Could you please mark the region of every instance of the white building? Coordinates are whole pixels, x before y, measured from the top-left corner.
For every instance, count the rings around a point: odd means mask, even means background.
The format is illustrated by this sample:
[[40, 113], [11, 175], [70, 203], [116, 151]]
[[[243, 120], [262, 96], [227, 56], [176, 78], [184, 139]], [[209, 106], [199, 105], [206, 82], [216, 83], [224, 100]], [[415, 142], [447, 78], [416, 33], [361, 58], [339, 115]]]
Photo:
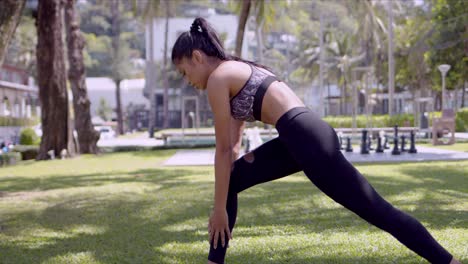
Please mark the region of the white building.
[[[105, 100], [108, 106], [115, 110], [116, 106], [116, 86], [114, 82], [111, 78], [103, 77], [94, 77], [90, 78], [86, 78], [86, 83], [88, 95], [91, 103], [90, 107], [91, 115], [96, 117], [99, 104], [102, 97]], [[149, 103], [147, 99], [143, 96], [143, 90], [145, 83], [145, 79], [131, 79], [129, 80], [123, 80], [121, 83], [121, 102], [123, 110], [129, 103], [136, 104], [143, 104], [149, 107]]]
[[29, 77], [25, 70], [14, 66], [5, 64], [0, 67], [0, 117], [25, 118], [30, 118], [33, 116], [40, 116], [40, 111], [41, 113], [38, 97], [39, 95], [38, 88], [34, 83], [33, 79]]
[[[219, 35], [225, 35], [226, 39], [224, 44], [226, 49], [233, 50], [235, 47], [235, 41], [238, 25], [238, 16], [233, 14], [218, 14], [212, 9], [207, 9], [204, 14], [197, 14], [202, 16], [212, 25]], [[168, 57], [170, 57], [171, 50], [175, 42], [179, 35], [186, 31], [189, 31], [192, 24], [197, 15], [196, 13], [193, 17], [177, 17], [169, 19], [168, 44]], [[156, 61], [162, 61], [165, 41], [165, 18], [157, 18], [152, 21], [153, 25], [153, 41], [154, 45], [153, 52], [153, 59]], [[150, 32], [151, 24], [147, 22], [145, 35], [147, 60], [151, 60], [150, 47]], [[243, 45], [242, 57], [247, 58], [247, 45]], [[244, 36], [244, 43], [246, 43], [247, 36]]]
[[[91, 78], [86, 78], [86, 82], [88, 94], [91, 104], [90, 106], [91, 116], [97, 116], [101, 98], [105, 100], [107, 105], [114, 110], [116, 107], [116, 86], [114, 82], [111, 78], [103, 77], [95, 77]], [[126, 79], [121, 82], [121, 105], [124, 113], [129, 105], [138, 106], [142, 106], [144, 109], [149, 110], [150, 106], [149, 100], [144, 95], [145, 79]], [[168, 91], [169, 96], [168, 107], [169, 111], [180, 111], [181, 105], [182, 104], [181, 89], [170, 88]], [[163, 89], [157, 89], [156, 96], [159, 110], [157, 111], [162, 112], [162, 105]], [[114, 119], [116, 115], [115, 111], [111, 112]]]

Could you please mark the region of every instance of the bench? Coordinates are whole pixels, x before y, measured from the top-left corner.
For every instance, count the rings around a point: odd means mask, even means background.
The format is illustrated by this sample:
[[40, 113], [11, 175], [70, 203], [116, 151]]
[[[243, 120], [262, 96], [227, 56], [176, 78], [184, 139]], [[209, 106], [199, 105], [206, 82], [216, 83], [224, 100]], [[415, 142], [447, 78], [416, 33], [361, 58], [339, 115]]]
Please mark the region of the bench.
[[[434, 118], [433, 120], [432, 135], [433, 145], [450, 145], [455, 143], [455, 111], [452, 109], [443, 109], [441, 118]], [[444, 142], [444, 141], [439, 139], [444, 136], [442, 135], [451, 133], [450, 137], [449, 137], [448, 141]]]

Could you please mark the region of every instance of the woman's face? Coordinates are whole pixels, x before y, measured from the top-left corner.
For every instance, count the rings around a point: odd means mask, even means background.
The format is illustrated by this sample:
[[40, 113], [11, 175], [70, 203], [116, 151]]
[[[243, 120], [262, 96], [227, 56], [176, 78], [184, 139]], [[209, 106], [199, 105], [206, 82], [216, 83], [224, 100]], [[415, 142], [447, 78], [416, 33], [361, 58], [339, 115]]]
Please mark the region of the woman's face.
[[202, 90], [206, 89], [206, 86], [208, 77], [202, 56], [199, 52], [194, 51], [192, 58], [185, 58], [187, 57], [182, 58], [178, 64], [176, 64], [176, 68], [189, 83], [191, 85], [197, 89]]

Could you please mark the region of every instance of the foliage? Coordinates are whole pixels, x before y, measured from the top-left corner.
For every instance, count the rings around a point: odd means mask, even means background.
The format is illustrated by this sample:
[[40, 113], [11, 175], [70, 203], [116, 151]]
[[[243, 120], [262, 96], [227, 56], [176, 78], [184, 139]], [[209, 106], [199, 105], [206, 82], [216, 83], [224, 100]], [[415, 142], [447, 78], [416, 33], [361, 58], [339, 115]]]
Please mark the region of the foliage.
[[407, 11], [411, 16], [400, 21], [401, 24], [395, 29], [395, 51], [396, 71], [395, 82], [397, 87], [402, 88], [404, 87], [414, 91], [418, 89], [423, 89], [429, 86], [430, 72], [428, 63], [425, 55], [428, 49], [426, 41], [432, 28], [432, 24], [430, 18], [430, 14], [421, 7], [415, 7]]
[[15, 33], [10, 41], [7, 54], [6, 53], [5, 62], [7, 64], [11, 64], [26, 70], [28, 74], [32, 76], [36, 76], [36, 52], [37, 36], [34, 18], [32, 16], [30, 10], [25, 10], [22, 15], [19, 23]]
[[[280, 62], [293, 68], [286, 71], [283, 66], [278, 72], [292, 72], [291, 80], [301, 85], [309, 84], [318, 76], [319, 42], [318, 36], [320, 15], [325, 15], [325, 44], [327, 48], [325, 55], [327, 66], [326, 75], [328, 79], [342, 87], [344, 79], [338, 72], [336, 58], [346, 55], [350, 58], [359, 57], [364, 51], [365, 63], [361, 61], [354, 66], [373, 66], [375, 70], [376, 86], [386, 91], [388, 79], [388, 31], [388, 1], [290, 1], [286, 8], [276, 12], [273, 32], [285, 34], [293, 34], [298, 40], [288, 57], [284, 56]], [[466, 78], [468, 61], [465, 50], [467, 37], [466, 26], [468, 17], [465, 0], [429, 0], [416, 4], [412, 1], [392, 1], [392, 8], [394, 16], [395, 70], [395, 91], [409, 90], [412, 94], [417, 90], [440, 90], [440, 74], [436, 67], [445, 61], [453, 66], [447, 77], [447, 88], [452, 89], [461, 85]], [[354, 65], [350, 65], [350, 71]], [[433, 58], [438, 58], [438, 62]]]
[[23, 145], [39, 145], [40, 141], [40, 138], [36, 135], [35, 131], [31, 128], [26, 128], [22, 130], [20, 134], [20, 144]]
[[456, 114], [456, 131], [459, 132], [468, 132], [468, 108], [462, 108], [464, 109], [459, 109]]
[[451, 65], [451, 70], [447, 73], [446, 82], [446, 89], [451, 90], [463, 85], [464, 81], [468, 80], [468, 56], [466, 52], [466, 48], [468, 44], [468, 12], [466, 1], [462, 0], [432, 0], [433, 34], [429, 42], [431, 48], [427, 55], [430, 62], [433, 87], [440, 91], [441, 89], [441, 75], [437, 67], [441, 64], [447, 64]]
[[22, 126], [20, 127], [27, 126], [32, 126], [38, 124], [39, 122], [38, 118], [19, 118], [8, 116], [0, 116], [0, 126]]
[[21, 14], [25, 6], [26, 0], [18, 0], [16, 1], [0, 1], [0, 8], [1, 11], [0, 16], [0, 65], [2, 65], [4, 61], [5, 55], [8, 49], [9, 43], [11, 39], [15, 32], [21, 17]]
[[[370, 118], [372, 127], [392, 127], [396, 125], [400, 127], [406, 127], [414, 125], [414, 116], [411, 114], [402, 114], [393, 116], [385, 115], [372, 115]], [[352, 116], [328, 116], [323, 118], [327, 122], [334, 128], [352, 128]], [[364, 115], [358, 115], [356, 118], [357, 128], [363, 128], [367, 127], [367, 117]]]
[[[392, 127], [395, 125], [402, 127], [413, 126], [415, 125], [414, 118], [414, 114], [401, 114], [392, 116], [386, 115], [371, 115], [371, 123], [372, 127]], [[335, 128], [352, 128], [352, 116], [328, 116], [323, 118], [325, 121]], [[456, 120], [455, 118], [457, 132], [464, 132], [468, 131], [468, 108], [464, 108], [459, 110], [456, 114]], [[358, 115], [356, 118], [357, 128], [363, 128], [367, 127], [367, 119], [365, 115]], [[433, 117], [436, 118], [441, 116], [441, 112], [433, 112]]]
[[22, 160], [21, 155], [21, 153], [17, 152], [7, 152], [5, 153], [1, 153], [0, 156], [0, 167], [1, 167], [18, 164], [17, 163]]
[[112, 109], [108, 104], [106, 100], [104, 100], [106, 99], [101, 97], [99, 101], [99, 105], [97, 111], [98, 116], [102, 118], [105, 121], [109, 121], [111, 118], [113, 110]]
[[86, 40], [86, 45], [84, 53], [87, 75], [91, 77], [108, 76], [115, 76], [121, 78], [128, 78], [134, 76], [142, 76], [143, 69], [137, 65], [137, 61], [144, 56], [145, 52], [144, 41], [144, 29], [143, 24], [132, 15], [130, 2], [124, 1], [120, 1], [120, 18], [119, 23], [120, 27], [119, 48], [118, 54], [114, 55], [114, 50], [112, 46], [112, 39], [115, 34], [112, 29], [112, 19], [110, 9], [107, 5], [111, 2], [105, 1], [101, 2], [94, 0], [93, 0], [78, 3], [81, 19], [80, 28]]

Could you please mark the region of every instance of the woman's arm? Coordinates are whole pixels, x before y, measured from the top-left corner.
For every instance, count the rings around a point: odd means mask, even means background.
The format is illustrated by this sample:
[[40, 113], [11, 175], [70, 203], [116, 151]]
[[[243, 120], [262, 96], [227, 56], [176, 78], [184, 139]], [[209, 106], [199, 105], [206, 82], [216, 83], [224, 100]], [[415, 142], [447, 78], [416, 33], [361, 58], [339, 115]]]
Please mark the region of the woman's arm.
[[238, 157], [240, 153], [241, 146], [242, 144], [243, 132], [245, 125], [244, 121], [237, 120], [231, 117], [231, 145], [233, 153], [232, 156], [232, 162], [234, 162]]
[[226, 210], [227, 195], [228, 193], [231, 168], [233, 157], [233, 149], [231, 143], [231, 118], [229, 98], [229, 87], [223, 77], [213, 73], [208, 80], [207, 89], [209, 102], [214, 116], [216, 141], [215, 164], [215, 182], [214, 209], [210, 221], [211, 238], [213, 239], [213, 245], [216, 249], [218, 241], [220, 237], [223, 248], [225, 244], [225, 236], [231, 237]]

